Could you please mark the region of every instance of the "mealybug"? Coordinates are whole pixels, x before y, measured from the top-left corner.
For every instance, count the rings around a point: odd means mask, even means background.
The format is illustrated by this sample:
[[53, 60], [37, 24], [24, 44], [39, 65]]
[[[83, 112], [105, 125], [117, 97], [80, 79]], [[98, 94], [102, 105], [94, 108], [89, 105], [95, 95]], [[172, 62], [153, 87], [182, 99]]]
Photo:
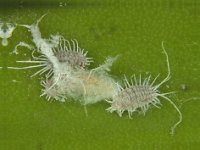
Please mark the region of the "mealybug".
[[174, 134], [175, 128], [181, 123], [182, 119], [182, 115], [180, 111], [175, 104], [175, 103], [170, 100], [166, 95], [170, 94], [172, 92], [166, 93], [160, 93], [159, 91], [159, 87], [168, 81], [169, 81], [170, 77], [170, 67], [167, 53], [162, 42], [162, 45], [163, 51], [166, 56], [166, 60], [168, 69], [168, 73], [167, 77], [158, 84], [156, 85], [154, 84], [159, 75], [151, 82], [150, 81], [151, 76], [147, 77], [142, 83], [141, 74], [139, 80], [137, 80], [134, 74], [134, 82], [132, 79], [130, 84], [126, 78], [125, 79], [125, 88], [124, 88], [119, 85], [118, 86], [118, 94], [114, 95], [111, 101], [107, 101], [112, 104], [111, 105], [107, 110], [110, 112], [112, 112], [116, 111], [120, 117], [121, 117], [124, 111], [128, 111], [128, 114], [131, 119], [131, 117], [132, 113], [136, 111], [142, 111], [145, 115], [145, 113], [149, 108], [150, 104], [151, 105], [158, 107], [157, 104], [161, 104], [160, 103], [159, 97], [163, 98], [168, 101], [172, 104], [179, 114], [179, 121], [175, 124], [174, 125], [171, 130], [171, 133]]
[[60, 36], [58, 46], [54, 47], [53, 50], [53, 51], [55, 55], [61, 64], [62, 63], [67, 63], [67, 65], [69, 65], [74, 69], [84, 69], [88, 66], [89, 66], [92, 61], [92, 58], [87, 57], [87, 52], [84, 52], [84, 49], [81, 49], [78, 44], [78, 41], [74, 39], [75, 40], [71, 40], [72, 44], [67, 40]]
[[[61, 65], [59, 66], [63, 66], [62, 70], [63, 73], [64, 71], [63, 69], [69, 69], [69, 67], [72, 69], [86, 69], [86, 67], [90, 65], [91, 62], [93, 62], [92, 58], [88, 57], [87, 56], [87, 50], [85, 53], [84, 50], [79, 47], [78, 42], [77, 40], [71, 40], [71, 42], [65, 39], [61, 36], [59, 36], [58, 44], [52, 46], [52, 50], [54, 55], [58, 61], [57, 63]], [[46, 55], [39, 53], [39, 57], [34, 56], [34, 52], [37, 51], [34, 47], [30, 45], [23, 42], [20, 42], [15, 48], [14, 53], [18, 54], [17, 49], [18, 46], [22, 46], [27, 48], [33, 51], [32, 54], [32, 60], [15, 61], [17, 62], [24, 63], [37, 64], [25, 67], [17, 68], [19, 67], [7, 67], [10, 69], [28, 69], [32, 68], [43, 67], [31, 76], [32, 77], [39, 74], [41, 74], [40, 75], [47, 72], [49, 73], [46, 74], [47, 78], [51, 77], [53, 73], [53, 65], [51, 61], [46, 57]], [[53, 39], [50, 40], [53, 43], [58, 41], [52, 41]]]
[[[47, 39], [42, 39], [40, 31], [38, 25], [39, 23], [46, 14], [41, 17], [41, 18], [37, 20], [37, 22], [31, 25], [19, 25], [27, 28], [31, 30], [32, 35], [34, 44], [35, 42], [36, 48], [33, 46], [23, 42], [20, 42], [15, 48], [14, 53], [18, 54], [17, 50], [18, 46], [22, 46], [27, 48], [33, 51], [32, 54], [32, 60], [17, 61], [17, 62], [24, 63], [37, 64], [25, 67], [17, 68], [19, 67], [7, 67], [10, 69], [25, 69], [41, 67], [43, 68], [41, 69], [31, 76], [32, 77], [38, 74], [42, 74], [48, 72], [46, 76], [50, 78], [54, 72], [54, 74], [59, 74], [59, 72], [65, 73], [73, 69], [85, 69], [92, 62], [92, 58], [87, 57], [87, 52], [80, 48], [78, 44], [77, 40], [71, 40], [71, 42], [67, 40], [63, 37], [59, 35], [52, 35], [51, 38]], [[33, 54], [35, 51], [39, 53], [39, 57], [34, 56]]]

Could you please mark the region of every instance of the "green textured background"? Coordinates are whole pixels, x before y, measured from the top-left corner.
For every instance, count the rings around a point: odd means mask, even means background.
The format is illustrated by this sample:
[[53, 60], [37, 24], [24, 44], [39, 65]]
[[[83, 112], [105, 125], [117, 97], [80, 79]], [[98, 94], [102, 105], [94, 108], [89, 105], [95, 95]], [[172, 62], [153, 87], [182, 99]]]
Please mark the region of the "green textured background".
[[[169, 97], [179, 106], [183, 102], [192, 97], [200, 97], [200, 6], [197, 0], [166, 0], [161, 2], [158, 0], [149, 1], [129, 0], [92, 0], [78, 1], [68, 0], [65, 7], [59, 7], [59, 2], [66, 2], [63, 0], [20, 1], [8, 0], [6, 3], [0, 1], [0, 19], [9, 22], [13, 22], [31, 24], [43, 14], [49, 12], [39, 25], [43, 36], [47, 38], [52, 34], [60, 33], [69, 39], [76, 38], [79, 42], [81, 47], [88, 51], [90, 57], [93, 57], [95, 62], [91, 66], [91, 68], [95, 67], [104, 61], [107, 56], [121, 55], [117, 62], [113, 65], [111, 74], [118, 79], [122, 79], [125, 73], [129, 78], [133, 74], [139, 75], [141, 72], [144, 77], [148, 72], [154, 76], [161, 72], [161, 76], [157, 82], [161, 81], [167, 74], [166, 62], [161, 47], [161, 42], [165, 40], [165, 47], [169, 56], [171, 67], [172, 77], [170, 81], [161, 88], [161, 92], [176, 91], [177, 93]], [[7, 47], [0, 46], [0, 66], [5, 67], [0, 72], [0, 150], [49, 150], [82, 149], [100, 150], [107, 149], [142, 149], [174, 149], [178, 150], [189, 149], [200, 149], [200, 109], [198, 100], [190, 101], [186, 103], [180, 108], [183, 115], [183, 122], [177, 129], [174, 137], [169, 136], [170, 128], [178, 118], [178, 114], [170, 104], [165, 100], [161, 100], [163, 105], [161, 109], [152, 107], [145, 116], [135, 113], [131, 121], [126, 113], [121, 119], [115, 113], [111, 114], [104, 111], [109, 105], [103, 102], [87, 106], [88, 116], [85, 115], [84, 108], [79, 103], [71, 102], [64, 103], [54, 102], [48, 102], [43, 98], [39, 97], [41, 88], [39, 83], [40, 77], [30, 79], [29, 76], [33, 74], [37, 69], [20, 71], [12, 70], [7, 70], [5, 66], [23, 66], [23, 64], [16, 64], [16, 60], [30, 59], [30, 52], [21, 47], [21, 54], [16, 56], [10, 54], [17, 43], [24, 41], [31, 43], [31, 35], [26, 29], [18, 27], [14, 32]], [[182, 88], [182, 85], [186, 85], [186, 89]]]

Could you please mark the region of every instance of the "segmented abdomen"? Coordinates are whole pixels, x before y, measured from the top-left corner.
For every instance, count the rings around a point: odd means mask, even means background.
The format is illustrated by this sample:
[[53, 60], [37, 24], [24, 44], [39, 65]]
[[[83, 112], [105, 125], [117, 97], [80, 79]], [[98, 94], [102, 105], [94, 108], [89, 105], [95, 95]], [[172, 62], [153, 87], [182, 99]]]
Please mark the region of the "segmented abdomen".
[[83, 68], [88, 65], [88, 62], [86, 57], [80, 53], [75, 51], [58, 51], [60, 52], [56, 52], [55, 55], [58, 58], [59, 62], [66, 62], [74, 68], [78, 67], [79, 68]]
[[123, 110], [136, 109], [152, 102], [156, 96], [156, 94], [154, 90], [151, 87], [147, 86], [142, 86], [137, 85], [139, 86], [131, 86], [126, 88], [122, 90], [115, 96], [114, 95], [112, 106], [110, 106], [114, 109], [119, 110]]

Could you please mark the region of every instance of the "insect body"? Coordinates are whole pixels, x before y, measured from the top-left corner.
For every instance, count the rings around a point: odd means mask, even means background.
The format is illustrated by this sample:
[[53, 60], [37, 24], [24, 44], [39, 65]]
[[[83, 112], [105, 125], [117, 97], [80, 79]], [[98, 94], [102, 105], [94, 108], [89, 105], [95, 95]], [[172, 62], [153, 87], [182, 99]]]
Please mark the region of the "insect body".
[[170, 79], [170, 67], [168, 57], [168, 55], [162, 43], [162, 47], [165, 54], [168, 68], [168, 74], [166, 78], [163, 81], [156, 85], [154, 84], [159, 75], [151, 82], [150, 81], [151, 76], [147, 77], [142, 83], [141, 74], [139, 80], [134, 76], [134, 82], [132, 79], [130, 84], [126, 78], [125, 79], [125, 88], [124, 88], [119, 85], [118, 86], [118, 94], [114, 95], [111, 101], [107, 101], [112, 104], [111, 105], [107, 110], [110, 112], [112, 112], [116, 111], [120, 117], [122, 116], [123, 112], [127, 111], [129, 115], [130, 119], [132, 114], [132, 113], [136, 111], [142, 111], [145, 115], [145, 112], [149, 109], [150, 105], [155, 105], [153, 106], [159, 107], [156, 105], [160, 104], [160, 102], [159, 97], [163, 98], [168, 101], [172, 104], [179, 114], [179, 120], [172, 128], [171, 133], [174, 134], [174, 131], [176, 127], [182, 120], [182, 115], [180, 111], [177, 107], [166, 95], [170, 94], [172, 92], [166, 93], [160, 93], [159, 91], [159, 87], [165, 83]]
[[[60, 69], [63, 73], [66, 69], [66, 72], [68, 72], [70, 68], [75, 70], [76, 69], [86, 69], [86, 67], [90, 65], [91, 62], [93, 62], [92, 58], [88, 57], [87, 56], [87, 52], [86, 52], [78, 46], [78, 41], [76, 40], [71, 40], [71, 42], [65, 39], [61, 36], [59, 36], [58, 43], [51, 48], [50, 49], [53, 53], [51, 57], [55, 57], [58, 61], [56, 61], [57, 65], [58, 63], [60, 67], [63, 66]], [[30, 45], [23, 42], [20, 42], [15, 48], [15, 49], [14, 53], [18, 54], [17, 49], [17, 47], [20, 46], [26, 47], [31, 50], [33, 51], [32, 56], [32, 60], [28, 60], [18, 61], [17, 62], [23, 63], [36, 64], [26, 67], [19, 68], [17, 67], [7, 67], [10, 69], [24, 69], [35, 68], [40, 67], [41, 69], [39, 70], [31, 76], [31, 77], [35, 76], [39, 74], [47, 73], [46, 75], [48, 78], [52, 76], [54, 68], [54, 66], [53, 64], [48, 58], [45, 54], [41, 54], [41, 52], [37, 50], [36, 49], [36, 48]], [[39, 57], [34, 56], [34, 52], [36, 51], [39, 53]], [[56, 42], [51, 39], [50, 41], [52, 42]]]

